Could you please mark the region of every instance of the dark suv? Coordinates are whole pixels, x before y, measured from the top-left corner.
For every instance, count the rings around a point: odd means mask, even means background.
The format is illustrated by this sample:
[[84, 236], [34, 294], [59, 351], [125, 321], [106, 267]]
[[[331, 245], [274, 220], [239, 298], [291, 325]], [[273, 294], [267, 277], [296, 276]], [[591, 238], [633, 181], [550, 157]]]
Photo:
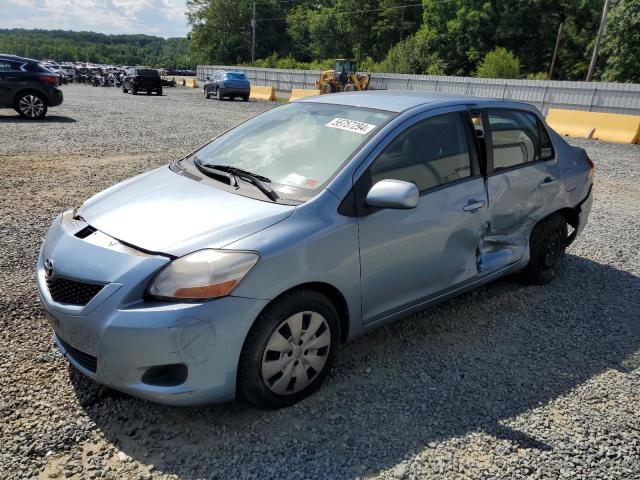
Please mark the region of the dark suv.
[[56, 86], [60, 83], [59, 76], [48, 69], [40, 65], [38, 61], [11, 55], [0, 54], [0, 107], [13, 108], [23, 117], [31, 119], [37, 119], [45, 116], [49, 107], [59, 106], [63, 100], [62, 91]]
[[122, 81], [122, 89], [123, 93], [127, 93], [129, 90], [135, 96], [138, 92], [145, 91], [149, 96], [153, 91], [158, 95], [162, 95], [162, 82], [157, 70], [146, 67], [135, 67], [127, 69]]

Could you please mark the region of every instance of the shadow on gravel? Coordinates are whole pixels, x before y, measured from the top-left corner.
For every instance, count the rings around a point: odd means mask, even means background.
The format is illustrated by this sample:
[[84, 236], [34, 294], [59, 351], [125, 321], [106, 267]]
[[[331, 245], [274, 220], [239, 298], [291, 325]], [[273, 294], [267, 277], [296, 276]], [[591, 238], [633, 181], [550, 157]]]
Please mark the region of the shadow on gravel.
[[48, 115], [43, 118], [34, 120], [35, 119], [27, 119], [22, 117], [18, 115], [12, 116], [8, 116], [2, 115], [0, 118], [0, 123], [35, 123], [39, 124], [46, 123], [76, 123], [76, 120], [70, 117], [64, 116], [52, 115]]
[[[206, 408], [172, 408], [148, 403], [100, 387], [73, 371], [69, 372], [81, 405], [110, 442], [142, 463], [153, 463], [157, 470], [187, 478], [282, 478], [358, 478], [392, 467], [429, 444], [481, 430], [523, 448], [546, 450], [552, 448], [546, 437], [539, 438], [506, 426], [508, 419], [547, 404], [608, 369], [638, 368], [627, 364], [640, 347], [639, 297], [640, 279], [632, 274], [570, 254], [560, 275], [551, 286], [525, 286], [510, 277], [369, 334], [344, 347], [330, 379], [316, 395], [291, 408], [267, 413], [236, 403]], [[545, 412], [526, 420], [531, 432], [544, 431]]]

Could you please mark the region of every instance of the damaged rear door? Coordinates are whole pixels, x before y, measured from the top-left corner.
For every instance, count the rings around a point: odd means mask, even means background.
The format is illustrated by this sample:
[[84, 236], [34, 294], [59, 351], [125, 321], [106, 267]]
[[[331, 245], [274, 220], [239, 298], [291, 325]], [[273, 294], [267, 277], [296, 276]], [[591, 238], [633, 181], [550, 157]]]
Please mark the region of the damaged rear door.
[[527, 251], [529, 235], [534, 225], [551, 212], [554, 197], [559, 194], [562, 184], [558, 165], [550, 138], [543, 124], [533, 112], [507, 108], [489, 108], [481, 110], [482, 120], [474, 117], [474, 125], [483, 130], [487, 152], [487, 185], [489, 205], [489, 217], [479, 250], [479, 269], [481, 274], [487, 274], [520, 260]]

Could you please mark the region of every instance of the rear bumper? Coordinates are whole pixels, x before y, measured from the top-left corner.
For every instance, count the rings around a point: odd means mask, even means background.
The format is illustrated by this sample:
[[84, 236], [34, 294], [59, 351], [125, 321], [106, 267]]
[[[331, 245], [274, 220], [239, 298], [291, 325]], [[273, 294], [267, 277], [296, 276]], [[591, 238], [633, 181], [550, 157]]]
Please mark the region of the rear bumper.
[[51, 88], [52, 89], [47, 89], [46, 93], [48, 106], [53, 107], [57, 106], [63, 103], [63, 94], [61, 90], [55, 87]]
[[579, 235], [583, 232], [586, 225], [592, 208], [593, 200], [593, 183], [589, 188], [588, 192], [586, 196], [576, 207], [578, 214], [578, 223], [577, 227], [568, 238], [567, 245], [570, 245], [575, 239]]
[[250, 88], [238, 87], [227, 87], [223, 88], [220, 88], [219, 91], [223, 96], [246, 96], [250, 95]]

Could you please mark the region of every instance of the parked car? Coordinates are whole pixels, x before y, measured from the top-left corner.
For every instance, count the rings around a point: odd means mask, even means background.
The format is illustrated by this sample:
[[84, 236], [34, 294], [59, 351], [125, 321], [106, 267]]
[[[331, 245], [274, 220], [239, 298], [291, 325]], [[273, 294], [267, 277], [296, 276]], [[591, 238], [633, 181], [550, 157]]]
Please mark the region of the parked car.
[[126, 93], [130, 91], [134, 95], [142, 91], [146, 92], [148, 96], [152, 93], [156, 93], [158, 95], [162, 95], [162, 82], [158, 73], [157, 70], [146, 67], [132, 67], [127, 70], [125, 75], [122, 79], [122, 92]]
[[249, 101], [250, 91], [250, 83], [243, 72], [218, 70], [214, 73], [212, 77], [207, 77], [207, 81], [203, 88], [203, 95], [208, 99], [214, 94], [220, 101], [225, 97], [232, 99], [239, 97], [245, 101]]
[[558, 273], [566, 248], [584, 228], [591, 208], [594, 165], [581, 148], [573, 147], [546, 125], [539, 111], [528, 104], [468, 97], [384, 91], [371, 91], [311, 97], [274, 108], [240, 125], [186, 157], [109, 188], [85, 202], [78, 210], [67, 209], [54, 220], [37, 261], [37, 288], [55, 334], [56, 343], [70, 363], [86, 375], [115, 389], [157, 402], [180, 405], [209, 403], [239, 398], [267, 409], [287, 406], [314, 392], [328, 375], [339, 345], [371, 330], [513, 272], [522, 272], [523, 278], [536, 283], [550, 282]]
[[49, 107], [59, 106], [63, 101], [63, 93], [57, 86], [59, 82], [59, 76], [46, 68], [41, 66], [38, 61], [17, 56], [0, 54], [0, 107], [13, 108], [23, 117], [31, 119], [38, 119], [45, 116]]

